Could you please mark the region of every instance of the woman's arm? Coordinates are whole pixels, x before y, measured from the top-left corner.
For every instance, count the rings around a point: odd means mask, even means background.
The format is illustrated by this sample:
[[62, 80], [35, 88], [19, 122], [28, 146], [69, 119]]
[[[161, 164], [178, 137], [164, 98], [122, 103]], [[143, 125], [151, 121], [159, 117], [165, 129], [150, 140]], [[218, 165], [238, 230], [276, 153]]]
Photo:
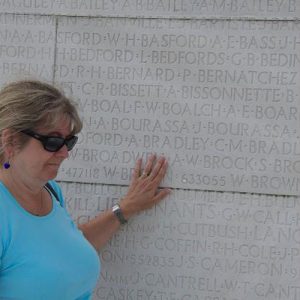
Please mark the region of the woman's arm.
[[105, 211], [99, 215], [95, 218], [88, 222], [80, 225], [78, 227], [83, 233], [85, 237], [94, 247], [98, 251], [103, 247], [118, 229], [120, 227], [120, 223], [112, 211]]
[[[133, 216], [138, 213], [153, 206], [164, 198], [170, 193], [170, 189], [163, 189], [158, 192], [158, 187], [166, 173], [167, 167], [167, 162], [165, 158], [161, 157], [154, 164], [156, 157], [153, 155], [149, 157], [142, 175], [141, 173], [142, 165], [142, 159], [139, 159], [136, 163], [132, 178], [132, 180], [126, 195], [119, 203], [122, 212], [126, 220], [128, 220]], [[85, 236], [96, 249], [97, 251], [106, 244], [120, 227], [120, 222], [111, 209], [102, 213], [90, 221], [84, 224], [78, 226]]]

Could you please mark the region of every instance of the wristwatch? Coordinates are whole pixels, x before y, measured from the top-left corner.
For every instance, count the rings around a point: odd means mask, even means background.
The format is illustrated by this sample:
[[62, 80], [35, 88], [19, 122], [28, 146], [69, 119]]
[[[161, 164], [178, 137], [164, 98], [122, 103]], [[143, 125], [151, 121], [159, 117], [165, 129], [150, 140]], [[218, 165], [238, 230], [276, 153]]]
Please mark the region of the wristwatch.
[[112, 207], [112, 212], [114, 213], [118, 220], [122, 225], [127, 223], [127, 221], [124, 216], [120, 207], [119, 204], [117, 204]]

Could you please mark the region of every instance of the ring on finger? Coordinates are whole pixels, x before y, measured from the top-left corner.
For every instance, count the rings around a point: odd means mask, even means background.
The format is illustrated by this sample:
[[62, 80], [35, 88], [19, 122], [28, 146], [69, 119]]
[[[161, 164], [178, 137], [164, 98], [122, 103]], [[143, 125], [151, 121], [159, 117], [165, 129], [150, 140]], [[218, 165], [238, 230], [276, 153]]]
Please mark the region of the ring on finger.
[[143, 170], [141, 177], [145, 178], [148, 177], [148, 173], [144, 171]]

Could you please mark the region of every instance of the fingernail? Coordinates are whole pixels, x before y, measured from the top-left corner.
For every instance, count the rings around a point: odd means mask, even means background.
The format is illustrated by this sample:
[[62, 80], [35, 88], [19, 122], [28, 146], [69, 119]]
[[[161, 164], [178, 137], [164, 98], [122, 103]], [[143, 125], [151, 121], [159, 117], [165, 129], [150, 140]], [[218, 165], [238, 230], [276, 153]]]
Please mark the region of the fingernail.
[[166, 161], [164, 157], [160, 157], [159, 160], [160, 163], [165, 163], [165, 161]]

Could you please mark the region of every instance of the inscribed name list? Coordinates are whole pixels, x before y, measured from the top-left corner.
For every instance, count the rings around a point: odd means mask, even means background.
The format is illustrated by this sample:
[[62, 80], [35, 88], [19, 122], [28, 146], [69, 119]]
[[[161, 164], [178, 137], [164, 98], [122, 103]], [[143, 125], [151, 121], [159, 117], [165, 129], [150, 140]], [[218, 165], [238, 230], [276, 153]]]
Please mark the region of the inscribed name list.
[[110, 19], [87, 19], [63, 18], [58, 24], [55, 80], [62, 84], [67, 93], [76, 98], [83, 116], [84, 130], [79, 135], [78, 146], [70, 153], [70, 157], [61, 170], [60, 179], [72, 181], [128, 184], [133, 165], [138, 157], [146, 158], [153, 152], [167, 156], [170, 167], [164, 184], [172, 187], [267, 193], [299, 194], [300, 182], [300, 127], [299, 118], [300, 22], [205, 20], [198, 21], [184, 20], [166, 20]]
[[118, 1], [114, 0], [0, 0], [0, 9], [2, 12], [15, 13], [70, 15], [85, 16], [98, 16], [143, 17], [148, 17], [155, 18], [159, 17], [166, 18], [172, 17], [187, 18], [205, 18], [214, 17], [218, 18], [231, 17], [245, 17], [276, 19], [282, 18], [287, 19], [295, 19], [300, 16], [300, 5], [299, 1], [293, 0], [122, 0]]
[[27, 76], [37, 79], [52, 81], [53, 77], [54, 54], [55, 40], [55, 21], [54, 17], [37, 16], [29, 15], [22, 15], [0, 14], [0, 85], [13, 80], [23, 79]]
[[[136, 299], [163, 300], [168, 299], [183, 300], [223, 299], [230, 300], [250, 300], [257, 299], [272, 300], [277, 299], [294, 300], [299, 298], [300, 258], [300, 229], [299, 198], [295, 197], [199, 191], [173, 190], [171, 196], [152, 209], [144, 212], [129, 221], [101, 251], [102, 271], [93, 299], [120, 299], [127, 295], [128, 299]], [[127, 188], [118, 186], [74, 183], [62, 183], [68, 207], [75, 221], [80, 224], [92, 219], [97, 213], [111, 208], [126, 192]]]

